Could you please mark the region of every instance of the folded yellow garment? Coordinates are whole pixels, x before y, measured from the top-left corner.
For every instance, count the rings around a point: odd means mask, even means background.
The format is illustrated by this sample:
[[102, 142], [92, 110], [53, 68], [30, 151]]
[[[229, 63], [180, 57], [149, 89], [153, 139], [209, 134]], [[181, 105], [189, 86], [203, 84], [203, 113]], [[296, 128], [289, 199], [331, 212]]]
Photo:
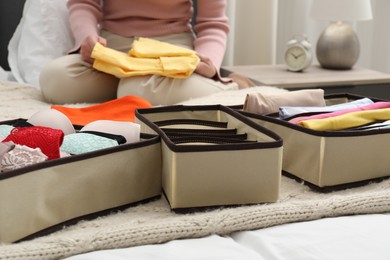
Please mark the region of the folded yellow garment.
[[[182, 50], [183, 48], [179, 47], [177, 52], [182, 54], [175, 56], [157, 56], [153, 58], [147, 57], [134, 57], [122, 52], [111, 49], [96, 42], [91, 57], [95, 59], [93, 67], [98, 70], [119, 77], [127, 77], [148, 75], [152, 74], [156, 74], [174, 78], [187, 78], [194, 72], [200, 60], [194, 51], [188, 49], [188, 55], [184, 56]], [[173, 50], [174, 50], [176, 46], [166, 43], [159, 42], [162, 44], [160, 48], [157, 44], [153, 45], [156, 50], [161, 50], [160, 54], [169, 55], [163, 50], [167, 45], [170, 46], [169, 51], [170, 55], [174, 54]], [[148, 40], [147, 42], [148, 48], [151, 46]], [[158, 55], [154, 51], [153, 56]], [[142, 47], [141, 42], [137, 45]]]
[[148, 38], [141, 37], [136, 40], [132, 43], [132, 48], [129, 52], [130, 56], [142, 58], [153, 58], [166, 57], [189, 56], [196, 55], [196, 52], [193, 50], [178, 46], [168, 43]]
[[345, 114], [338, 116], [328, 118], [320, 119], [305, 120], [298, 123], [298, 125], [311, 129], [319, 131], [336, 130], [340, 130], [360, 126], [377, 121], [384, 120], [390, 120], [390, 108], [386, 108], [382, 109], [379, 109], [363, 111], [353, 112]]

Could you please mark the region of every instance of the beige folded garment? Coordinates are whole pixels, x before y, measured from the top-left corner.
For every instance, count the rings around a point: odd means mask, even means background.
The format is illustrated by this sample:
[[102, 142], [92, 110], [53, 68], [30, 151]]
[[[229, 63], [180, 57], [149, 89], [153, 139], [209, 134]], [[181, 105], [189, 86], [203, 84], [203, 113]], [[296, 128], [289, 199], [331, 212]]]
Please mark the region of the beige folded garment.
[[325, 106], [324, 92], [323, 89], [307, 89], [305, 90], [300, 90], [281, 93], [248, 93], [245, 101], [243, 110], [247, 112], [258, 114], [265, 114], [274, 113], [278, 112], [280, 106]]

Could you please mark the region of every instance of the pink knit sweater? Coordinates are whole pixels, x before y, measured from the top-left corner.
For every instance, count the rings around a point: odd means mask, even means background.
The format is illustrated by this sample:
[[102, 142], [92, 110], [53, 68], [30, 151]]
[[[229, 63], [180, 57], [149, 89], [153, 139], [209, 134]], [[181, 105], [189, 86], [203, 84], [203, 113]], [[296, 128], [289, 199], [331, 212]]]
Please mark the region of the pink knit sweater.
[[[101, 5], [99, 0], [68, 0], [68, 6], [71, 26], [76, 42], [76, 47], [78, 48], [87, 35], [98, 34], [98, 24], [104, 29], [123, 36], [139, 36], [148, 37], [191, 31], [191, 20], [193, 13], [193, 6], [192, 0], [103, 0]], [[227, 22], [227, 18], [225, 14], [226, 0], [198, 0], [196, 24], [193, 29], [197, 34], [197, 38], [194, 43], [194, 48], [197, 53], [210, 59], [216, 68], [220, 68], [225, 51], [227, 35], [229, 28]]]

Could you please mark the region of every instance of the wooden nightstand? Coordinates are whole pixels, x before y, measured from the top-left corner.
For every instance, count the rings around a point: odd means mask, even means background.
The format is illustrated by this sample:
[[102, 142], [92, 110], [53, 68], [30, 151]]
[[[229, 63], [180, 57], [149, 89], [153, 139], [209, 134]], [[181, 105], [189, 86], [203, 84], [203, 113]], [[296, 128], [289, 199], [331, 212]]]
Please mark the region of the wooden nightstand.
[[319, 65], [314, 65], [302, 72], [291, 72], [286, 69], [285, 65], [248, 65], [242, 66], [223, 67], [221, 71], [224, 76], [232, 72], [238, 72], [252, 79], [256, 84], [260, 85], [275, 86], [291, 90], [305, 89], [310, 88], [320, 88], [324, 89], [326, 94], [335, 93], [348, 93], [383, 99], [390, 99], [390, 74], [387, 74], [372, 70], [356, 67], [350, 70], [329, 70], [321, 68]]

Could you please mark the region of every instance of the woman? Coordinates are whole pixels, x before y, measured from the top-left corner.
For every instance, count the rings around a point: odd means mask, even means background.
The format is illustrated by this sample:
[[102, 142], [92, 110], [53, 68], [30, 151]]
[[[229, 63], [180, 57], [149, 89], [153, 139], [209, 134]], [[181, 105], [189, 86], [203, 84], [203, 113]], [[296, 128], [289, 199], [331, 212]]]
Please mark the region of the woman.
[[[154, 105], [168, 105], [226, 90], [238, 89], [238, 84], [230, 80], [221, 78], [218, 72], [220, 68], [226, 47], [227, 36], [229, 29], [225, 12], [226, 0], [198, 0], [196, 22], [192, 24], [193, 10], [193, 0], [171, 0], [167, 1], [155, 0], [69, 0], [67, 4], [69, 12], [69, 20], [75, 41], [75, 45], [70, 55], [58, 58], [47, 65], [41, 73], [40, 82], [42, 93], [48, 102], [58, 104], [86, 102], [91, 103], [102, 102], [127, 95], [132, 95], [144, 98]], [[190, 77], [183, 79], [170, 78], [156, 75], [120, 78], [92, 69], [91, 51], [97, 42], [107, 47], [128, 53], [133, 40], [138, 37], [146, 37], [196, 50], [201, 60], [194, 72]]]

